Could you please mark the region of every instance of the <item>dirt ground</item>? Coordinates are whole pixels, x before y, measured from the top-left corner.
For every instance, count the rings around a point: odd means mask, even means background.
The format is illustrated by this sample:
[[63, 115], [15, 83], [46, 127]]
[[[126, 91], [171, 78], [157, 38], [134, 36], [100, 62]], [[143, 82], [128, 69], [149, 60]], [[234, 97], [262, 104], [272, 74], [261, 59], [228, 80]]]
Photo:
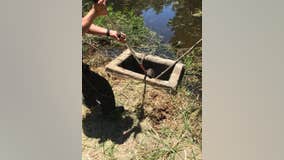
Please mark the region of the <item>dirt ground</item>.
[[168, 159], [202, 159], [201, 144], [201, 116], [197, 116], [201, 111], [196, 108], [201, 106], [200, 102], [194, 100], [184, 88], [179, 88], [176, 93], [172, 93], [166, 90], [152, 86], [147, 85], [145, 102], [143, 106], [141, 105], [144, 83], [130, 78], [123, 78], [112, 75], [105, 72], [104, 67], [112, 58], [105, 58], [101, 55], [93, 55], [87, 59], [90, 63], [90, 59], [95, 62], [99, 60], [100, 64], [92, 63], [92, 70], [106, 78], [110, 83], [114, 91], [117, 106], [123, 106], [127, 110], [122, 114], [116, 114], [109, 117], [103, 117], [101, 113], [95, 108], [88, 108], [82, 104], [82, 160], [124, 160], [145, 159], [149, 160]]

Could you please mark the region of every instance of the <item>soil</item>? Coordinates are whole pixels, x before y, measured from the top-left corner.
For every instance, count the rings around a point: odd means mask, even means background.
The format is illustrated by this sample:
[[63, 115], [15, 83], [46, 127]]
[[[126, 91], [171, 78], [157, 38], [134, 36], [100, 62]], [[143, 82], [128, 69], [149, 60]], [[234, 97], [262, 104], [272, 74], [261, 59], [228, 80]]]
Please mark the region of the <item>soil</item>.
[[[149, 153], [153, 151], [158, 147], [162, 147], [163, 143], [158, 142], [153, 133], [158, 134], [162, 137], [168, 137], [162, 134], [162, 129], [166, 128], [177, 132], [174, 134], [181, 134], [182, 121], [176, 120], [178, 114], [184, 106], [188, 106], [191, 100], [188, 96], [185, 96], [185, 92], [181, 92], [174, 94], [162, 88], [147, 85], [145, 101], [144, 106], [141, 105], [144, 83], [130, 78], [121, 77], [106, 73], [104, 66], [109, 60], [99, 55], [100, 65], [92, 65], [91, 70], [99, 74], [109, 81], [114, 92], [116, 102], [116, 106], [124, 106], [126, 111], [121, 115], [115, 115], [108, 117], [103, 117], [99, 110], [96, 108], [88, 108], [82, 104], [83, 129], [82, 138], [82, 160], [105, 159], [122, 159], [126, 160], [135, 159], [142, 159]], [[186, 151], [193, 147], [196, 156], [197, 154], [197, 159], [201, 159], [201, 148], [184, 141], [185, 152]], [[176, 136], [177, 137], [169, 137], [164, 139], [170, 144], [175, 144], [180, 137]]]

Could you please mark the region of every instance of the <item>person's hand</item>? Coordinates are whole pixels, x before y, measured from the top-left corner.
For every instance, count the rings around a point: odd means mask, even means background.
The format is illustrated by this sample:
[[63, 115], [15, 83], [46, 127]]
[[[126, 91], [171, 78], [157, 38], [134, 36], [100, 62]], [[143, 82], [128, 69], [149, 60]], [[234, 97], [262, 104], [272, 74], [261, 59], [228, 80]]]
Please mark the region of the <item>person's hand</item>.
[[120, 42], [125, 43], [126, 41], [126, 34], [122, 33], [123, 32], [119, 32], [112, 30], [110, 30], [110, 36]]
[[93, 7], [95, 10], [97, 16], [104, 16], [108, 14], [107, 9], [107, 8], [106, 4], [107, 0], [97, 0], [97, 3], [96, 0], [93, 6]]
[[106, 6], [107, 0], [95, 0], [98, 1], [97, 4], [104, 5]]

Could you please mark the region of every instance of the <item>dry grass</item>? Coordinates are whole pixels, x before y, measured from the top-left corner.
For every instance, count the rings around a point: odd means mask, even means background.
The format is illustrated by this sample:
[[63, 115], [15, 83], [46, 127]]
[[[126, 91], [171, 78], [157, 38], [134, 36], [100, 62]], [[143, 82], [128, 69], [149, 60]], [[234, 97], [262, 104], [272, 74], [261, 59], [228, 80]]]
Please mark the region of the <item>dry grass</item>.
[[[94, 131], [96, 136], [87, 136], [83, 131], [82, 136], [82, 160], [89, 160], [102, 159], [111, 160], [117, 159], [120, 160], [144, 159], [149, 160], [183, 159], [194, 160], [202, 159], [201, 144], [201, 102], [184, 87], [180, 87], [175, 95], [166, 90], [147, 85], [147, 89], [145, 103], [141, 108], [141, 103], [144, 84], [140, 81], [134, 80], [130, 78], [123, 78], [107, 74], [104, 70], [104, 65], [112, 59], [100, 54], [89, 54], [82, 60], [92, 65], [92, 70], [100, 74], [108, 80], [112, 86], [116, 97], [116, 104], [124, 106], [127, 111], [120, 117], [114, 117], [109, 120], [99, 119], [100, 115], [96, 115], [89, 109], [82, 105], [83, 127]], [[84, 123], [86, 119], [89, 121]], [[95, 133], [102, 133], [97, 135]]]

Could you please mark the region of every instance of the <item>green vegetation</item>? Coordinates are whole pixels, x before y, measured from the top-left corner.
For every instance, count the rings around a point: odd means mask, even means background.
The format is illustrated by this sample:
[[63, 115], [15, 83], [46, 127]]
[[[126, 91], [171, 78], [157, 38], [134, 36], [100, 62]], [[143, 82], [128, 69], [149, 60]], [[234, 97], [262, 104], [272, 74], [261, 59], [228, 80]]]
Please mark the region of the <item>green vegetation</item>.
[[[116, 50], [122, 50], [126, 47], [106, 37], [83, 35], [83, 61], [90, 64], [93, 70], [106, 77], [113, 87], [115, 94], [117, 105], [122, 105], [126, 108], [127, 112], [122, 119], [119, 118], [114, 122], [107, 123], [106, 133], [113, 133], [114, 137], [110, 136], [109, 138], [102, 142], [96, 138], [88, 137], [82, 134], [83, 152], [83, 157], [90, 157], [94, 159], [137, 159], [141, 160], [178, 159], [202, 159], [202, 106], [202, 50], [201, 46], [196, 47], [191, 54], [185, 57], [182, 61], [186, 66], [184, 76], [180, 86], [175, 94], [171, 94], [166, 90], [160, 90], [151, 86], [147, 86], [146, 98], [144, 108], [146, 118], [141, 120], [136, 114], [141, 101], [141, 94], [143, 90], [143, 83], [135, 80], [115, 77], [107, 75], [104, 71], [104, 65], [113, 59], [113, 57], [107, 56], [110, 52], [121, 53]], [[157, 34], [144, 26], [143, 18], [137, 14], [151, 5], [156, 11], [161, 11], [161, 1], [149, 1], [154, 4], [151, 4], [146, 1], [139, 0], [128, 2], [138, 7], [134, 10], [117, 10], [117, 6], [123, 3], [113, 3], [108, 7], [109, 15], [112, 20], [127, 36], [128, 41], [136, 50], [150, 54], [155, 54], [163, 56], [171, 54], [173, 58], [180, 56], [192, 42], [179, 45], [162, 44]], [[179, 5], [187, 5], [189, 1], [177, 0], [174, 6], [179, 16], [174, 18], [171, 22], [175, 27], [177, 34], [191, 34], [190, 38], [197, 38], [201, 35], [196, 34], [201, 31], [201, 25], [193, 29], [188, 33], [181, 32], [183, 26], [179, 24], [184, 20], [181, 15], [190, 13], [181, 13], [185, 10], [181, 11]], [[122, 128], [114, 128], [125, 123], [125, 119], [133, 119], [131, 126], [122, 136], [126, 135], [129, 131], [141, 127], [141, 130], [128, 135], [128, 139], [121, 145], [115, 141], [122, 138], [115, 136]], [[100, 17], [93, 22], [97, 25], [114, 28], [104, 17]], [[192, 15], [196, 17], [193, 23], [199, 23], [202, 17], [202, 13], [201, 9], [194, 9]], [[89, 115], [91, 111], [83, 106], [83, 118]], [[88, 122], [88, 127], [92, 128], [98, 124], [91, 117], [92, 121]], [[83, 15], [89, 6], [86, 2], [83, 6]], [[201, 3], [201, 0], [194, 0], [193, 3]], [[188, 22], [188, 27], [192, 27], [193, 24]], [[177, 42], [179, 37], [173, 37]], [[87, 46], [85, 43], [92, 44]], [[168, 4], [173, 1], [167, 1]]]
[[[135, 15], [134, 11], [130, 11], [124, 12], [118, 11], [114, 12], [111, 5], [108, 8], [109, 16], [111, 20], [115, 26], [114, 26], [104, 17], [98, 17], [94, 22], [94, 24], [115, 30], [118, 30], [125, 33], [127, 36], [127, 42], [135, 49], [140, 52], [145, 52], [149, 54], [154, 54], [163, 50], [171, 48], [167, 45], [161, 44], [159, 39], [156, 33], [150, 30], [144, 26], [143, 17]], [[121, 44], [110, 38], [97, 36], [83, 35], [83, 42], [92, 43], [90, 44], [95, 44], [98, 42], [102, 42], [98, 44], [95, 46], [101, 49], [115, 48], [113, 47], [123, 48], [125, 45]], [[85, 45], [83, 45], [83, 51], [84, 53], [87, 49]]]

